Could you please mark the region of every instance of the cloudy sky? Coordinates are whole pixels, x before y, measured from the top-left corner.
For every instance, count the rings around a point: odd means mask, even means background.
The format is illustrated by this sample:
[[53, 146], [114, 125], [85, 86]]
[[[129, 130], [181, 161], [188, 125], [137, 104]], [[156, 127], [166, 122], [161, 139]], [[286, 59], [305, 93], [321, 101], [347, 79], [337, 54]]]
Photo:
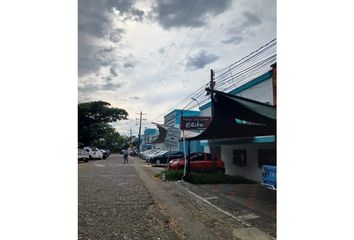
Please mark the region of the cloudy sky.
[[151, 121], [162, 122], [163, 114], [200, 87], [210, 79], [210, 69], [218, 70], [227, 66], [267, 43], [276, 37], [276, 0], [136, 0], [79, 0], [78, 11], [78, 41], [79, 102], [101, 100], [109, 102], [112, 106], [126, 109], [129, 114], [129, 120], [118, 122], [115, 126], [120, 133], [127, 134], [132, 127], [133, 134], [137, 134], [138, 128], [136, 118], [141, 110], [148, 115], [142, 128], [152, 126]]

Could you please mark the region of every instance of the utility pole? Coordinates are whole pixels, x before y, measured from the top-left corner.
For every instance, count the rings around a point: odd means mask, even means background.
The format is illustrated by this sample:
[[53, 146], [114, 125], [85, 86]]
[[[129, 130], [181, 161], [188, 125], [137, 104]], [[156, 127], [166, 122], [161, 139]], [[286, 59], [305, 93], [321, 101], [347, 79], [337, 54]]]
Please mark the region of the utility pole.
[[[213, 89], [214, 91], [215, 82], [214, 80], [215, 74], [212, 68], [210, 71], [211, 78], [210, 79], [210, 85], [211, 93], [210, 91], [211, 103], [211, 118], [213, 121], [214, 115], [214, 94]], [[215, 172], [216, 167], [215, 152], [215, 143], [214, 139], [211, 139], [211, 147], [212, 165], [212, 172]]]
[[[138, 152], [140, 153], [141, 135], [141, 126], [142, 120], [146, 120], [148, 119], [143, 119], [142, 116], [147, 114], [145, 112], [143, 115], [142, 111], [139, 113], [136, 114], [140, 114], [139, 123], [139, 128], [138, 143]], [[137, 118], [136, 120], [138, 120]]]

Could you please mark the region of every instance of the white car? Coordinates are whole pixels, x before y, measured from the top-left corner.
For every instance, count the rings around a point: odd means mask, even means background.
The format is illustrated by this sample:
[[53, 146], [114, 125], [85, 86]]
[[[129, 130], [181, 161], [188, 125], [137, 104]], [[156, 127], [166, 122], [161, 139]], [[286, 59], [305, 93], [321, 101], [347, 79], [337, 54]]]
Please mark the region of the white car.
[[88, 153], [89, 157], [89, 159], [101, 159], [103, 158], [103, 154], [102, 153], [98, 148], [94, 147], [84, 147], [84, 150]]
[[157, 151], [147, 155], [146, 157], [146, 161], [149, 162], [150, 162], [150, 159], [155, 156], [162, 154], [164, 154], [164, 153], [169, 151], [166, 150], [161, 150]]
[[89, 156], [88, 152], [87, 152], [83, 149], [78, 149], [78, 160], [81, 161], [88, 162], [89, 160]]

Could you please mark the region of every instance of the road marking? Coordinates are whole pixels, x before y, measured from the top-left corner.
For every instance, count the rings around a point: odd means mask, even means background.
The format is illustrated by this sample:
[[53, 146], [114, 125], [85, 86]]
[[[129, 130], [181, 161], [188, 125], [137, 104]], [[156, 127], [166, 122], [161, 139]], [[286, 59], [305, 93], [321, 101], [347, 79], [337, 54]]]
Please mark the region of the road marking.
[[210, 197], [205, 197], [204, 199], [208, 200], [212, 200], [220, 198], [216, 196], [212, 196]]
[[117, 185], [127, 185], [129, 183], [120, 183]]
[[223, 213], [228, 216], [232, 218], [243, 225], [247, 227], [250, 227], [253, 226], [243, 221], [243, 219], [241, 219], [226, 211], [218, 207], [210, 202], [204, 198], [203, 198], [196, 194], [190, 191], [184, 187], [180, 185], [179, 186], [181, 187], [186, 191], [192, 195], [196, 197], [202, 201], [206, 203], [212, 207]]
[[106, 165], [99, 164], [96, 164], [92, 166], [99, 167], [106, 167]]
[[244, 216], [239, 216], [239, 218], [248, 220], [249, 219], [253, 219], [261, 217], [255, 214], [251, 213], [252, 214], [242, 215]]

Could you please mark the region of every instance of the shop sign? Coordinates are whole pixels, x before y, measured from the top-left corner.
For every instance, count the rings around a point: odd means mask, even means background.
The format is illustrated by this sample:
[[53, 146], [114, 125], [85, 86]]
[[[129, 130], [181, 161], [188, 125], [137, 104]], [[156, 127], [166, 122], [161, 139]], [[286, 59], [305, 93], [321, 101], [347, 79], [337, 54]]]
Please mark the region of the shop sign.
[[211, 121], [211, 117], [195, 116], [188, 116], [184, 117], [181, 117], [181, 130], [205, 130], [209, 125]]

